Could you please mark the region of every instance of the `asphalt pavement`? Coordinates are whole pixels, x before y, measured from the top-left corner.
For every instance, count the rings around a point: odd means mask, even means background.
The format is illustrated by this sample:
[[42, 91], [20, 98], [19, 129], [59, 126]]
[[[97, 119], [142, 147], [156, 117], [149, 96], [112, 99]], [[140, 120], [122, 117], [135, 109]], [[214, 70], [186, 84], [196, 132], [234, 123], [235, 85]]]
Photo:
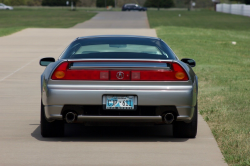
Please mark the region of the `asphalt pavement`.
[[172, 137], [172, 126], [84, 126], [76, 124], [66, 125], [65, 137], [61, 138], [43, 138], [40, 134], [40, 76], [45, 68], [39, 65], [39, 59], [43, 57], [53, 57], [58, 58], [60, 54], [69, 43], [79, 36], [99, 35], [108, 34], [122, 34], [137, 35], [156, 36], [155, 30], [146, 27], [139, 29], [67, 29], [26, 29], [20, 32], [4, 37], [0, 37], [0, 67], [1, 65], [0, 75], [0, 166], [17, 166], [21, 165], [25, 166], [64, 165], [84, 165], [88, 166], [95, 165], [107, 166], [130, 165], [146, 166], [161, 165], [173, 165], [212, 166], [210, 165], [221, 166], [226, 165], [216, 142], [206, 122], [199, 115], [198, 132], [196, 139], [178, 139]]

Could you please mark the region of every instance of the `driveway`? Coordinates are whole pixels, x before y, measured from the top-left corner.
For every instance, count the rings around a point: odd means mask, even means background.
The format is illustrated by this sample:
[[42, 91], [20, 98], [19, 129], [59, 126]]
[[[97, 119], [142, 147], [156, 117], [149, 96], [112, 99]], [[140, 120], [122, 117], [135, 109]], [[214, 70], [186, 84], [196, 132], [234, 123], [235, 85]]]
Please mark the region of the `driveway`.
[[120, 29], [120, 28], [124, 29], [125, 28], [131, 29], [144, 28], [149, 28], [149, 25], [146, 12], [136, 12], [138, 11], [130, 12], [120, 12], [115, 11], [111, 12], [100, 12], [95, 16], [91, 19], [83, 23], [78, 24], [72, 28], [112, 28], [112, 29], [116, 28]]
[[6, 166], [19, 165], [29, 166], [60, 165], [99, 165], [103, 166], [134, 165], [143, 166], [178, 165], [206, 166], [217, 165], [221, 166], [226, 165], [223, 160], [223, 157], [211, 132], [205, 121], [199, 115], [198, 134], [196, 139], [177, 139], [172, 137], [172, 130], [171, 126], [146, 126], [142, 127], [124, 126], [116, 127], [108, 126], [96, 127], [77, 125], [66, 125], [66, 133], [64, 138], [42, 138], [40, 134], [40, 76], [44, 69], [38, 63], [40, 58], [45, 57], [53, 57], [57, 58], [67, 45], [78, 36], [105, 34], [122, 34], [156, 36], [155, 30], [146, 28], [142, 29], [107, 29], [100, 27], [102, 29], [27, 29], [9, 36], [4, 37], [0, 37], [0, 66], [1, 64], [0, 76], [0, 165]]

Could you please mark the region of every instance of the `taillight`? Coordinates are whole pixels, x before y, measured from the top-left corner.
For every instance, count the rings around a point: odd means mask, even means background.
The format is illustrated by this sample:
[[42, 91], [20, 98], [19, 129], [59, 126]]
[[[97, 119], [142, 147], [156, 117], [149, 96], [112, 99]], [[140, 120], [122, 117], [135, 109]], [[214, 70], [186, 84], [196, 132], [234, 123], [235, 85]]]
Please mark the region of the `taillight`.
[[184, 69], [177, 63], [172, 63], [172, 70], [139, 70], [131, 71], [131, 80], [134, 81], [187, 81], [188, 79], [188, 77]]
[[129, 70], [131, 69], [123, 70], [99, 70], [77, 69], [68, 69], [69, 63], [67, 62], [63, 62], [63, 63], [59, 65], [52, 75], [51, 79], [56, 80], [99, 80], [126, 81], [130, 81], [128, 80], [135, 81], [186, 81], [188, 80], [188, 76], [185, 70], [177, 63], [171, 63], [172, 66], [170, 70], [159, 69], [155, 70]]
[[174, 80], [173, 77], [173, 71], [157, 70], [137, 70], [135, 71], [131, 71], [131, 80], [136, 81], [170, 81]]
[[74, 70], [68, 69], [69, 63], [67, 62], [63, 62], [63, 63], [59, 65], [55, 71], [53, 73], [51, 78], [54, 80], [109, 80], [109, 71], [107, 70]]
[[185, 81], [189, 80], [188, 79], [188, 76], [185, 70], [177, 63], [172, 63], [172, 67], [175, 74], [174, 77], [175, 75], [176, 80]]
[[60, 64], [57, 68], [52, 75], [52, 77], [51, 77], [53, 80], [64, 79], [66, 74], [66, 71], [68, 67], [68, 62], [64, 62]]

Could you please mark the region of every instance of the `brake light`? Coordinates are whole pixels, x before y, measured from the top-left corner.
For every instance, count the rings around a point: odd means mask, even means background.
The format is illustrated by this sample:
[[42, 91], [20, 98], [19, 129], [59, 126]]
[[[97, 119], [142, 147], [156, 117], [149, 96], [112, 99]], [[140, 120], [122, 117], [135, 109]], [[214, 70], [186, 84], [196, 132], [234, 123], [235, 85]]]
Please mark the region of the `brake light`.
[[69, 63], [67, 62], [63, 62], [63, 63], [59, 65], [52, 75], [51, 79], [56, 80], [103, 80], [109, 81], [107, 80], [118, 81], [130, 81], [128, 80], [135, 81], [186, 81], [188, 80], [188, 76], [185, 70], [177, 63], [171, 63], [173, 69], [169, 70], [160, 69], [156, 70], [128, 70], [130, 69], [124, 70], [99, 70], [77, 69], [69, 69]]
[[172, 70], [141, 70], [131, 71], [131, 80], [134, 81], [187, 81], [188, 79], [188, 77], [184, 69], [177, 63], [172, 63]]
[[74, 70], [68, 69], [69, 63], [67, 62], [63, 62], [63, 63], [59, 65], [52, 75], [51, 79], [52, 78], [54, 80], [109, 80], [109, 71], [105, 70]]

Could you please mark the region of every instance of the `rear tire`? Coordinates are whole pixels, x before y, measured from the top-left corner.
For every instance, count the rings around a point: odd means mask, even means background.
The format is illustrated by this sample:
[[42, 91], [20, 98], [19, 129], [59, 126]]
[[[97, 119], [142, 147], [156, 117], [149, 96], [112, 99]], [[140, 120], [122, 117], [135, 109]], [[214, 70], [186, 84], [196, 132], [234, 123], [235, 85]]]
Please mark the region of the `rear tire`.
[[196, 104], [193, 117], [191, 122], [189, 123], [181, 122], [177, 122], [179, 121], [174, 122], [173, 127], [173, 133], [174, 137], [181, 138], [195, 138], [197, 133], [197, 127], [198, 119], [198, 115], [197, 104]]
[[62, 120], [56, 120], [52, 122], [48, 122], [45, 115], [44, 106], [41, 101], [41, 123], [40, 121], [41, 125], [41, 135], [44, 137], [63, 137], [64, 135], [64, 121]]

